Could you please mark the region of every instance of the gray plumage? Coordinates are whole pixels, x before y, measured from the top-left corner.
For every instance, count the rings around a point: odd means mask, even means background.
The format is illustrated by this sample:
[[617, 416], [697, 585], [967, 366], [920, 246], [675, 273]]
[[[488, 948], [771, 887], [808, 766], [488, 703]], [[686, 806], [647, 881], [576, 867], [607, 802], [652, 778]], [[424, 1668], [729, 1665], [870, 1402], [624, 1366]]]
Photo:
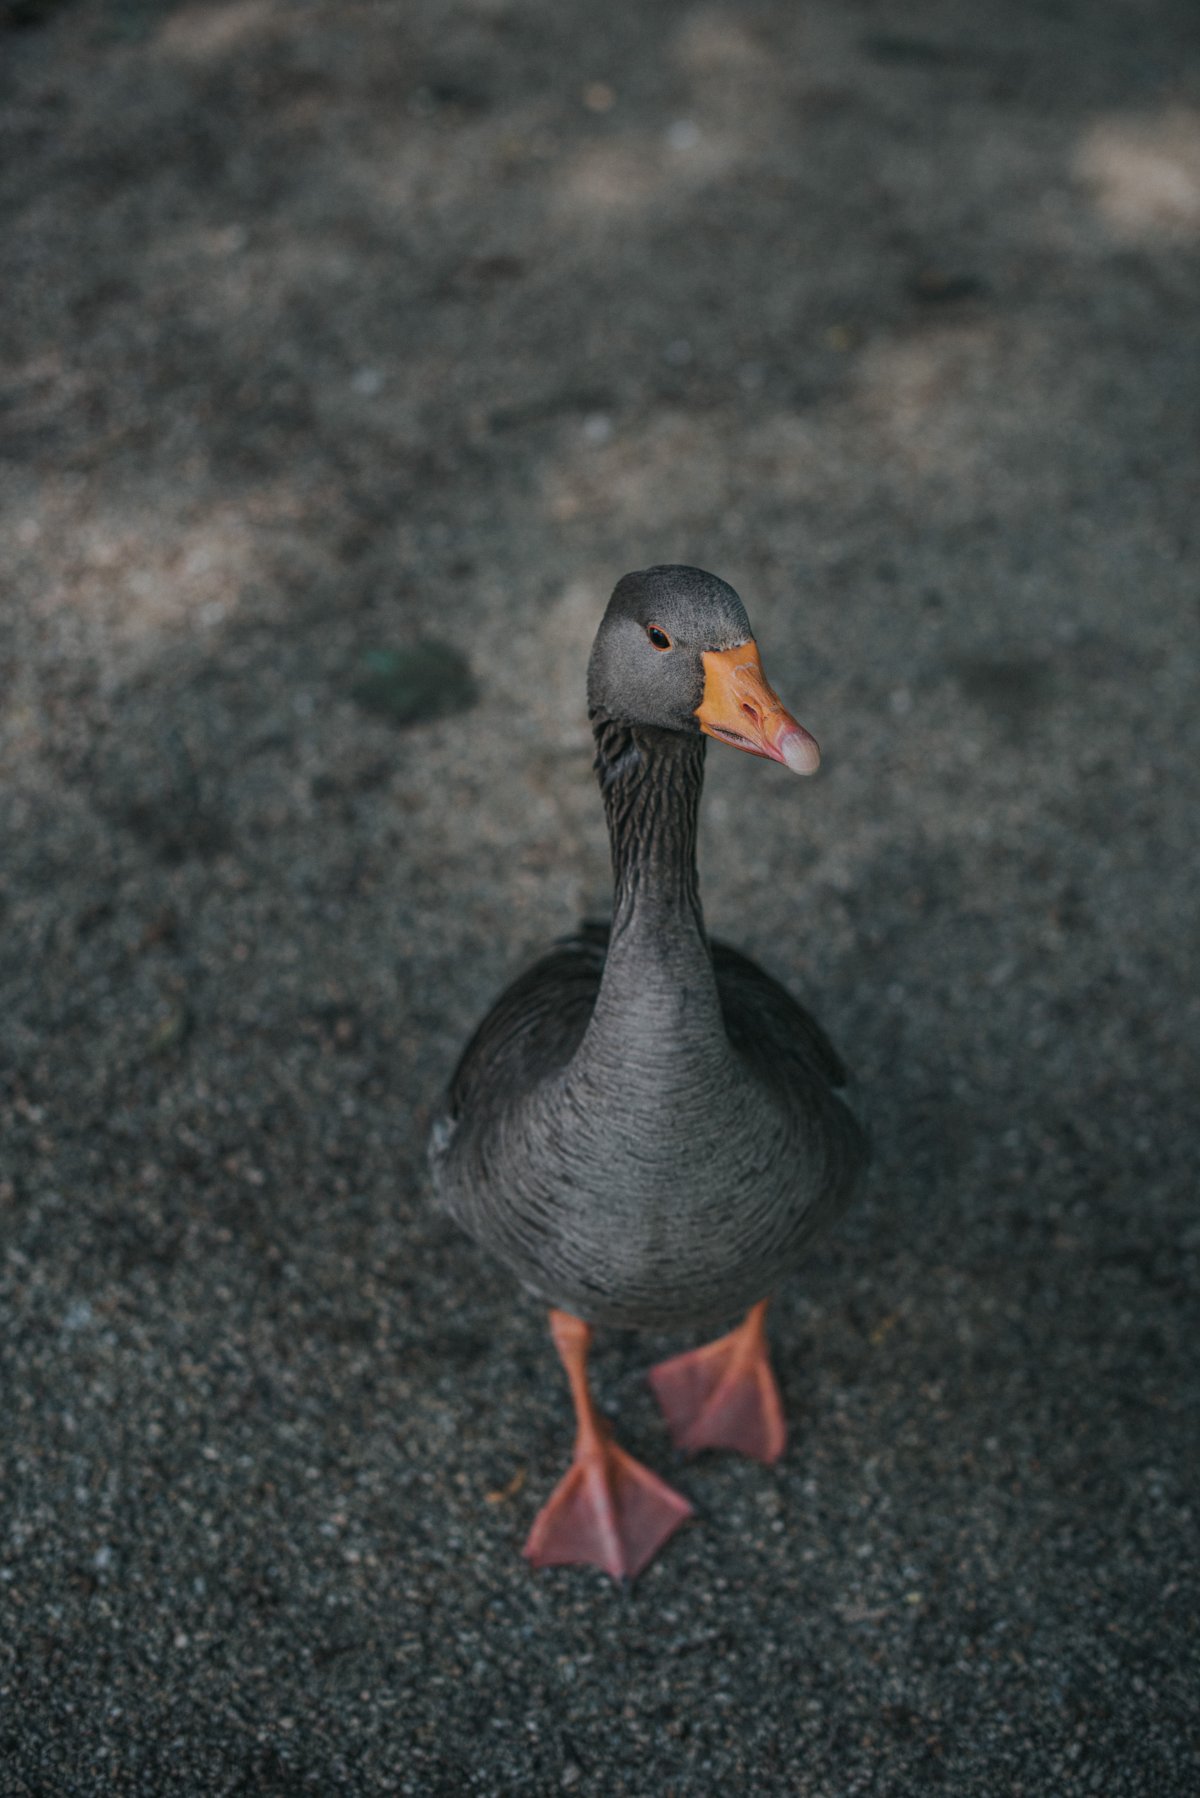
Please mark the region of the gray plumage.
[[[693, 716], [705, 683], [701, 652], [747, 641], [749, 622], [734, 590], [697, 570], [666, 568], [624, 578], [611, 600], [589, 661], [589, 707], [613, 856], [615, 890], [612, 929], [592, 925], [559, 945], [506, 988], [466, 1047], [431, 1138], [431, 1163], [439, 1202], [542, 1301], [595, 1323], [667, 1328], [705, 1324], [743, 1310], [771, 1291], [798, 1262], [811, 1238], [849, 1200], [865, 1160], [865, 1134], [847, 1100], [848, 1075], [821, 1028], [782, 987], [744, 955], [706, 937], [698, 893], [694, 841], [706, 743]], [[656, 654], [645, 638], [652, 624], [671, 634], [673, 655]]]

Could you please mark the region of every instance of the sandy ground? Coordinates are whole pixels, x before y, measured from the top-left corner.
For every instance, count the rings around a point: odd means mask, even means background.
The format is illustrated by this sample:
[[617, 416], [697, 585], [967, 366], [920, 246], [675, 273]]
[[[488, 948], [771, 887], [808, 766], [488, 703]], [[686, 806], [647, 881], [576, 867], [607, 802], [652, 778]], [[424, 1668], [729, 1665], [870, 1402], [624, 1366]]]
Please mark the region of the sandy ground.
[[[522, 0], [11, 4], [0, 10], [0, 780], [0, 1378], [0, 1792], [9, 1795], [512, 1793], [1171, 1797], [1198, 1789], [1196, 1632], [1196, 856], [1200, 89], [1193, 0], [981, 6]], [[772, 1324], [794, 1437], [777, 1470], [716, 1457], [675, 1465], [640, 1376], [666, 1342], [606, 1338], [595, 1377], [628, 1447], [677, 1480], [700, 1514], [628, 1596], [587, 1570], [531, 1575], [518, 1549], [570, 1446], [569, 1406], [538, 1313], [429, 1207], [422, 1140], [457, 1047], [502, 978], [606, 895], [606, 855], [582, 705], [585, 652], [614, 578], [650, 560], [695, 561], [734, 581], [749, 605], [770, 676], [827, 751], [818, 782], [713, 752], [702, 857], [708, 918], [812, 1000], [866, 1085], [879, 1147], [871, 1191], [779, 1297]], [[363, 688], [430, 638], [467, 658], [478, 702], [399, 726]]]

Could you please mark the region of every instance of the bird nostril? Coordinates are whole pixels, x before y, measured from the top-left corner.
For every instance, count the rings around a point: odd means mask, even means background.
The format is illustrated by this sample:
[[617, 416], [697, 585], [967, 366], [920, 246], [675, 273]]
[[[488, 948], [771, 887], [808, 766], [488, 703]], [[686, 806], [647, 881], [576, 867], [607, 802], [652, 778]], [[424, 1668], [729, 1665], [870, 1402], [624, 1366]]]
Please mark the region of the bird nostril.
[[754, 706], [747, 702], [743, 702], [742, 707], [743, 712], [757, 725], [761, 723], [760, 715], [758, 711]]

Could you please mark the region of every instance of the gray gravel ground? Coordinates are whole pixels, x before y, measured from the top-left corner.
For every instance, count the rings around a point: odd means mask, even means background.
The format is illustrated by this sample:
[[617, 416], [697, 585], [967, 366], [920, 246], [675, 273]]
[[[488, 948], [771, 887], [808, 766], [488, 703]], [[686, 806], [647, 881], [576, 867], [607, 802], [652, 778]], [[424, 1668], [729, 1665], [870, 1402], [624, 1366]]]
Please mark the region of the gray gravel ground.
[[[1200, 85], [1193, 0], [1002, 5], [494, 0], [84, 2], [0, 8], [2, 771], [0, 1791], [9, 1795], [387, 1793], [1173, 1795], [1197, 1791], [1195, 1286], [1197, 1269], [1196, 606]], [[779, 1298], [773, 1324], [794, 1439], [777, 1470], [714, 1456], [676, 1467], [640, 1376], [668, 1342], [606, 1338], [595, 1373], [627, 1446], [678, 1481], [700, 1514], [629, 1595], [587, 1570], [531, 1575], [517, 1550], [570, 1447], [570, 1413], [539, 1314], [429, 1207], [422, 1137], [457, 1046], [503, 977], [605, 896], [606, 858], [582, 708], [585, 651], [614, 578], [650, 560], [692, 560], [730, 578], [748, 601], [771, 677], [827, 750], [817, 783], [713, 751], [702, 860], [709, 919], [811, 998], [868, 1089], [879, 1148], [871, 1191]], [[402, 728], [362, 702], [364, 670], [432, 635], [467, 655], [479, 702]]]

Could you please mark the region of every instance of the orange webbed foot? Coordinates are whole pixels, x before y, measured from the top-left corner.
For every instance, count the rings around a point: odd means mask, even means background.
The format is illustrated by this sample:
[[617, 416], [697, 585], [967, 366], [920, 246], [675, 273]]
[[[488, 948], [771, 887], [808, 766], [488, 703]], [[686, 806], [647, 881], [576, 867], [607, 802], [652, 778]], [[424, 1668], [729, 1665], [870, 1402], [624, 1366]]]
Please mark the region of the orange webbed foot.
[[615, 1443], [592, 1401], [586, 1378], [586, 1359], [591, 1333], [588, 1326], [570, 1314], [552, 1310], [550, 1318], [552, 1336], [568, 1376], [576, 1411], [577, 1433], [573, 1463], [535, 1519], [523, 1554], [537, 1567], [568, 1563], [596, 1565], [618, 1580], [636, 1578], [676, 1529], [694, 1513], [689, 1502]]
[[675, 1530], [694, 1513], [691, 1504], [656, 1475], [611, 1441], [601, 1440], [577, 1457], [535, 1520], [523, 1552], [536, 1567], [573, 1562], [598, 1566], [617, 1579], [637, 1577]]
[[676, 1446], [690, 1453], [706, 1448], [727, 1448], [769, 1464], [780, 1458], [786, 1444], [786, 1424], [778, 1387], [768, 1358], [764, 1322], [766, 1300], [751, 1309], [742, 1325], [720, 1339], [662, 1362], [650, 1370], [649, 1379]]

